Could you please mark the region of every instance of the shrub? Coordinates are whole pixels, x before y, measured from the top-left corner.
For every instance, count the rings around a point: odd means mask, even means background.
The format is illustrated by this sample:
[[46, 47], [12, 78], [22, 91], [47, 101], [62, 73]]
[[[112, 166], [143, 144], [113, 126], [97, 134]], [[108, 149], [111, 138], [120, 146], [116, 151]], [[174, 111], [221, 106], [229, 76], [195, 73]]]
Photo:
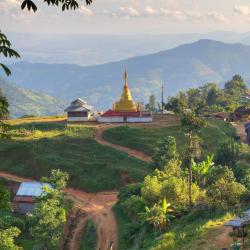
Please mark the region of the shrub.
[[133, 195], [121, 204], [125, 214], [132, 220], [134, 221], [138, 220], [138, 214], [144, 211], [145, 209], [146, 203], [144, 199], [141, 196]]
[[123, 202], [124, 201], [133, 195], [140, 195], [141, 193], [141, 189], [142, 185], [141, 183], [137, 183], [135, 184], [131, 184], [127, 185], [122, 188], [121, 189], [118, 195], [119, 202]]
[[216, 163], [223, 165], [227, 165], [232, 166], [238, 161], [239, 157], [240, 147], [239, 143], [238, 143], [232, 139], [229, 139], [225, 140], [219, 144], [216, 155]]
[[146, 176], [144, 180], [143, 187], [142, 185], [141, 192], [142, 196], [146, 201], [149, 205], [153, 205], [153, 204], [157, 203], [162, 195], [161, 193], [162, 185], [156, 176]]

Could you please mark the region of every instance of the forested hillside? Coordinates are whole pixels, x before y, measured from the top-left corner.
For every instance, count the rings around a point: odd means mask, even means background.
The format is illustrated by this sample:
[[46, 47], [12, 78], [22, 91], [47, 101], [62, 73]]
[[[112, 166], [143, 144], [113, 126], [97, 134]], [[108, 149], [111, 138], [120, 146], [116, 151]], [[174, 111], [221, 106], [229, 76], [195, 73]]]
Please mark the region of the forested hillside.
[[10, 114], [12, 118], [23, 116], [28, 116], [32, 115], [39, 116], [58, 115], [62, 114], [66, 104], [63, 100], [58, 98], [52, 97], [43, 93], [39, 92], [35, 92], [30, 90], [18, 87], [4, 79], [0, 77], [0, 88], [5, 96], [6, 96], [10, 104]]
[[60, 96], [66, 99], [70, 99], [81, 96], [98, 108], [105, 108], [110, 107], [112, 102], [119, 96], [123, 83], [122, 77], [125, 66], [127, 67], [129, 75], [129, 82], [135, 101], [147, 101], [150, 94], [160, 95], [161, 86], [164, 82], [166, 89], [166, 95], [171, 95], [175, 94], [180, 90], [199, 86], [207, 82], [215, 82], [221, 84], [230, 79], [235, 74], [240, 74], [247, 82], [250, 77], [249, 69], [250, 67], [250, 46], [238, 44], [229, 44], [208, 40], [201, 40], [191, 44], [183, 45], [173, 49], [149, 55], [136, 57], [129, 59], [101, 65], [88, 67], [83, 67], [71, 64], [48, 64], [21, 62], [11, 65], [13, 72], [11, 80], [19, 86], [35, 90], [44, 91], [53, 96]]

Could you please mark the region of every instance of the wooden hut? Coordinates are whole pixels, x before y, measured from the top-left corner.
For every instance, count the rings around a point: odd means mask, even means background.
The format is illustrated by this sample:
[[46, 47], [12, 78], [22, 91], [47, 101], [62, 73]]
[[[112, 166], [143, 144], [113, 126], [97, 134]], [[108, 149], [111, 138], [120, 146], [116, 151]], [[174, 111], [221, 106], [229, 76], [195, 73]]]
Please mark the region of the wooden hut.
[[87, 102], [86, 102], [80, 98], [77, 98], [77, 99], [73, 101], [70, 105], [70, 106], [65, 109], [65, 112], [67, 112], [67, 120], [70, 121], [89, 121], [91, 115], [93, 110], [92, 106], [88, 105]]

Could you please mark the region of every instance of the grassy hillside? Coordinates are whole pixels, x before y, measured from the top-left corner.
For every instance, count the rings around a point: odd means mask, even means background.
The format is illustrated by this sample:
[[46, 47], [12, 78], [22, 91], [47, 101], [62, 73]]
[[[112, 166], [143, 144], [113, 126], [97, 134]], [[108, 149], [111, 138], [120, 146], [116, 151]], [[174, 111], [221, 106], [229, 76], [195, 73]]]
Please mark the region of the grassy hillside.
[[95, 131], [95, 127], [79, 125], [66, 125], [61, 122], [28, 122], [24, 119], [17, 122], [14, 119], [11, 131], [13, 137], [13, 141], [2, 141], [0, 145], [0, 170], [38, 179], [42, 176], [46, 176], [54, 168], [59, 168], [66, 171], [70, 174], [70, 186], [74, 187], [81, 188], [87, 191], [95, 191], [113, 189], [119, 188], [123, 181], [122, 177], [124, 173], [128, 173], [131, 178], [137, 181], [142, 180], [147, 173], [149, 173], [149, 168], [147, 164], [139, 160], [130, 157], [126, 154], [115, 150], [97, 143], [93, 138]]
[[40, 92], [35, 92], [30, 90], [15, 86], [15, 85], [0, 77], [0, 88], [5, 96], [6, 96], [9, 102], [10, 106], [10, 113], [11, 117], [20, 117], [26, 115], [44, 116], [45, 115], [58, 115], [62, 114], [66, 106], [66, 104], [63, 100], [56, 98], [50, 96]]
[[[106, 140], [116, 144], [139, 150], [144, 152], [147, 154], [152, 155], [157, 142], [166, 136], [175, 136], [177, 143], [177, 147], [180, 153], [182, 153], [184, 149], [185, 145], [185, 137], [180, 125], [176, 125], [172, 126], [161, 127], [149, 126], [138, 127], [124, 126], [117, 127], [106, 130], [103, 135]], [[202, 129], [201, 133], [203, 152], [205, 155], [214, 152], [219, 141], [224, 139], [226, 137], [231, 137], [235, 135], [235, 131], [231, 125], [222, 121], [216, 120], [209, 120], [206, 128]]]

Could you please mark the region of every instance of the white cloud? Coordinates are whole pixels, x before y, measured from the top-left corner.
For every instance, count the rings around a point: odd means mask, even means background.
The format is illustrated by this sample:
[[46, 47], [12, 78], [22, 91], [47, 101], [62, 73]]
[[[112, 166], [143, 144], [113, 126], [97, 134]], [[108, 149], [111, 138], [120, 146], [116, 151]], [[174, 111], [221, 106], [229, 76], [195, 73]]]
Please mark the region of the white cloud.
[[233, 12], [238, 15], [249, 15], [250, 13], [250, 8], [249, 6], [241, 5], [235, 5], [233, 9]]
[[213, 21], [225, 23], [229, 23], [230, 21], [225, 15], [215, 12], [209, 12], [207, 15], [207, 17], [213, 20]]
[[141, 16], [141, 15], [138, 10], [133, 7], [129, 6], [131, 7], [123, 7], [123, 6], [119, 8], [119, 12], [118, 15], [130, 17], [137, 17]]
[[19, 9], [17, 8], [21, 9], [20, 4], [21, 3], [17, 0], [1, 0], [0, 3], [0, 11], [3, 13], [8, 13], [14, 9]]
[[77, 11], [85, 16], [92, 16], [93, 15], [93, 11], [90, 9], [83, 5], [81, 5]]
[[155, 16], [153, 15], [158, 15], [159, 13], [159, 11], [158, 10], [153, 8], [149, 6], [147, 6], [144, 8], [144, 12], [146, 15]]

